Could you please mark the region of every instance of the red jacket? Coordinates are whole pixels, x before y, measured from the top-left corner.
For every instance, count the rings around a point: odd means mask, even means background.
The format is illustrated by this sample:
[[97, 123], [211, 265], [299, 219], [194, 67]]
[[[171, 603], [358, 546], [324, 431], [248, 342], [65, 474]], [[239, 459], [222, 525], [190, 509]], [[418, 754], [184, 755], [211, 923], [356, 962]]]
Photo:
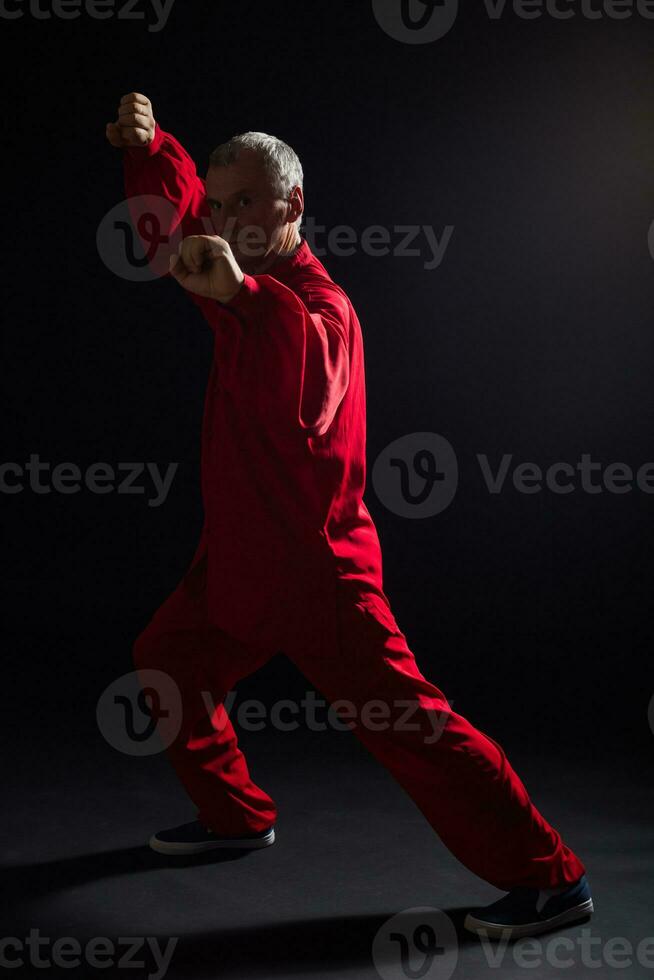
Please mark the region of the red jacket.
[[[329, 604], [337, 578], [356, 595], [369, 590], [383, 596], [381, 551], [375, 526], [364, 503], [366, 419], [363, 341], [359, 320], [348, 298], [304, 242], [295, 256], [278, 261], [267, 274], [246, 277], [241, 290], [227, 306], [189, 293], [211, 327], [215, 340], [203, 419], [201, 475], [205, 522], [191, 567], [208, 550], [208, 608], [211, 622], [245, 641], [275, 642], [291, 623], [307, 623]], [[150, 194], [163, 196], [174, 205], [174, 216], [163, 234], [212, 234], [204, 181], [197, 175], [195, 165], [178, 141], [158, 127], [150, 147], [124, 151], [126, 197]]]

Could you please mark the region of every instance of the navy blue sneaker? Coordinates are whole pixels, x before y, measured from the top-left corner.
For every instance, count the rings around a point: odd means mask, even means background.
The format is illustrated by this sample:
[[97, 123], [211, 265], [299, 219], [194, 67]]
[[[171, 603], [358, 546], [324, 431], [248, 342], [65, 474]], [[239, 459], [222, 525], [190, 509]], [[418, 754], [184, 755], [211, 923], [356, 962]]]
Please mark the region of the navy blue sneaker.
[[196, 820], [170, 829], [159, 831], [150, 838], [149, 845], [153, 850], [166, 855], [188, 855], [197, 854], [219, 848], [257, 849], [272, 845], [275, 841], [275, 833], [274, 826], [256, 834], [233, 836], [222, 836], [210, 830]]
[[594, 908], [587, 877], [583, 875], [579, 880], [558, 894], [552, 895], [538, 889], [521, 887], [512, 890], [502, 898], [487, 907], [472, 910], [464, 919], [464, 928], [477, 934], [498, 939], [516, 939], [546, 932], [563, 925], [590, 918]]

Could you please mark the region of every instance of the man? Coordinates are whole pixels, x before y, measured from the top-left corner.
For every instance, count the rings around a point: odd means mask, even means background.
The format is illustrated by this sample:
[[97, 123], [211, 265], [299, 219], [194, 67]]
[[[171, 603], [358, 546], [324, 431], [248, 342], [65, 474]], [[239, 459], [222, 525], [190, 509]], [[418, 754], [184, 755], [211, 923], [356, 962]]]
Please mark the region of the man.
[[[488, 908], [470, 911], [465, 927], [492, 935], [530, 935], [590, 916], [593, 906], [583, 864], [538, 812], [500, 746], [451, 709], [443, 693], [422, 676], [383, 591], [381, 550], [374, 524], [362, 499], [365, 485], [365, 382], [361, 326], [348, 298], [311, 251], [299, 230], [304, 206], [302, 166], [292, 148], [264, 133], [246, 133], [215, 149], [204, 181], [177, 140], [158, 126], [149, 100], [137, 92], [122, 97], [116, 121], [107, 125], [108, 142], [123, 151], [127, 198], [158, 194], [167, 202], [160, 234], [170, 251], [170, 272], [198, 306], [214, 334], [214, 351], [204, 409], [201, 472], [205, 522], [191, 567], [133, 645], [137, 671], [161, 670], [175, 678], [184, 704], [181, 731], [167, 751], [176, 772], [197, 807], [197, 820], [153, 835], [150, 846], [166, 855], [195, 853], [218, 847], [261, 847], [274, 843], [277, 811], [272, 798], [253, 782], [222, 702], [235, 683], [282, 650], [343, 714], [360, 740], [406, 790], [442, 840], [466, 867], [509, 894]], [[387, 725], [370, 724], [366, 704], [382, 700]], [[200, 695], [212, 692], [214, 711]]]

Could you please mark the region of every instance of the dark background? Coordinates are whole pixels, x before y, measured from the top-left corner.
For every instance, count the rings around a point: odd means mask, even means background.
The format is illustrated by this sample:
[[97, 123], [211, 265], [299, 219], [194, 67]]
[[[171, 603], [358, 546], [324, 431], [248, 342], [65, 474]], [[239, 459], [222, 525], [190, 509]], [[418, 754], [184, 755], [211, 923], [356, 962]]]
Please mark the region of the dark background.
[[[238, 131], [265, 130], [290, 142], [304, 162], [307, 214], [329, 227], [410, 224], [456, 227], [441, 267], [427, 272], [420, 257], [326, 256], [323, 261], [357, 308], [364, 329], [368, 398], [368, 468], [394, 438], [424, 429], [445, 435], [458, 453], [461, 485], [450, 508], [428, 520], [408, 520], [388, 511], [369, 483], [365, 500], [378, 526], [384, 554], [385, 589], [424, 674], [445, 691], [455, 708], [510, 747], [558, 745], [572, 753], [650, 753], [652, 512], [652, 494], [520, 494], [510, 485], [493, 497], [482, 482], [475, 454], [486, 453], [495, 468], [504, 452], [545, 467], [589, 453], [601, 464], [652, 462], [652, 265], [647, 232], [654, 216], [651, 120], [653, 22], [636, 15], [628, 19], [522, 20], [509, 10], [494, 22], [479, 3], [463, 2], [455, 27], [435, 44], [403, 45], [380, 29], [366, 0], [288, 0], [284, 3], [178, 0], [165, 29], [154, 34], [139, 20], [3, 20], [5, 412], [4, 460], [24, 464], [32, 452], [51, 463], [151, 461], [180, 464], [165, 505], [148, 508], [147, 495], [3, 493], [6, 703], [16, 726], [93, 731], [96, 700], [107, 684], [132, 668], [131, 643], [174, 586], [192, 559], [202, 522], [199, 476], [200, 422], [212, 348], [210, 329], [174, 282], [132, 283], [111, 273], [97, 252], [96, 231], [104, 215], [123, 198], [121, 159], [103, 135], [123, 93], [136, 90], [150, 96], [158, 123], [181, 139], [204, 175], [210, 149]], [[250, 697], [301, 697], [307, 683], [282, 655], [239, 686]]]

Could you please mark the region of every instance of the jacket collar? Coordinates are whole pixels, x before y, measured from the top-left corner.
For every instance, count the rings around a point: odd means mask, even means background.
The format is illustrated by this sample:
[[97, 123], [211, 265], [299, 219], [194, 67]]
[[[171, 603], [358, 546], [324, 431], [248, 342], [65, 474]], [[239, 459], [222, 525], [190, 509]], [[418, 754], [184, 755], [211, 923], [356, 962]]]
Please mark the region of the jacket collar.
[[301, 243], [295, 252], [288, 256], [279, 259], [265, 272], [282, 282], [292, 277], [297, 270], [306, 265], [313, 263], [317, 261], [310, 248], [306, 239], [302, 237]]

